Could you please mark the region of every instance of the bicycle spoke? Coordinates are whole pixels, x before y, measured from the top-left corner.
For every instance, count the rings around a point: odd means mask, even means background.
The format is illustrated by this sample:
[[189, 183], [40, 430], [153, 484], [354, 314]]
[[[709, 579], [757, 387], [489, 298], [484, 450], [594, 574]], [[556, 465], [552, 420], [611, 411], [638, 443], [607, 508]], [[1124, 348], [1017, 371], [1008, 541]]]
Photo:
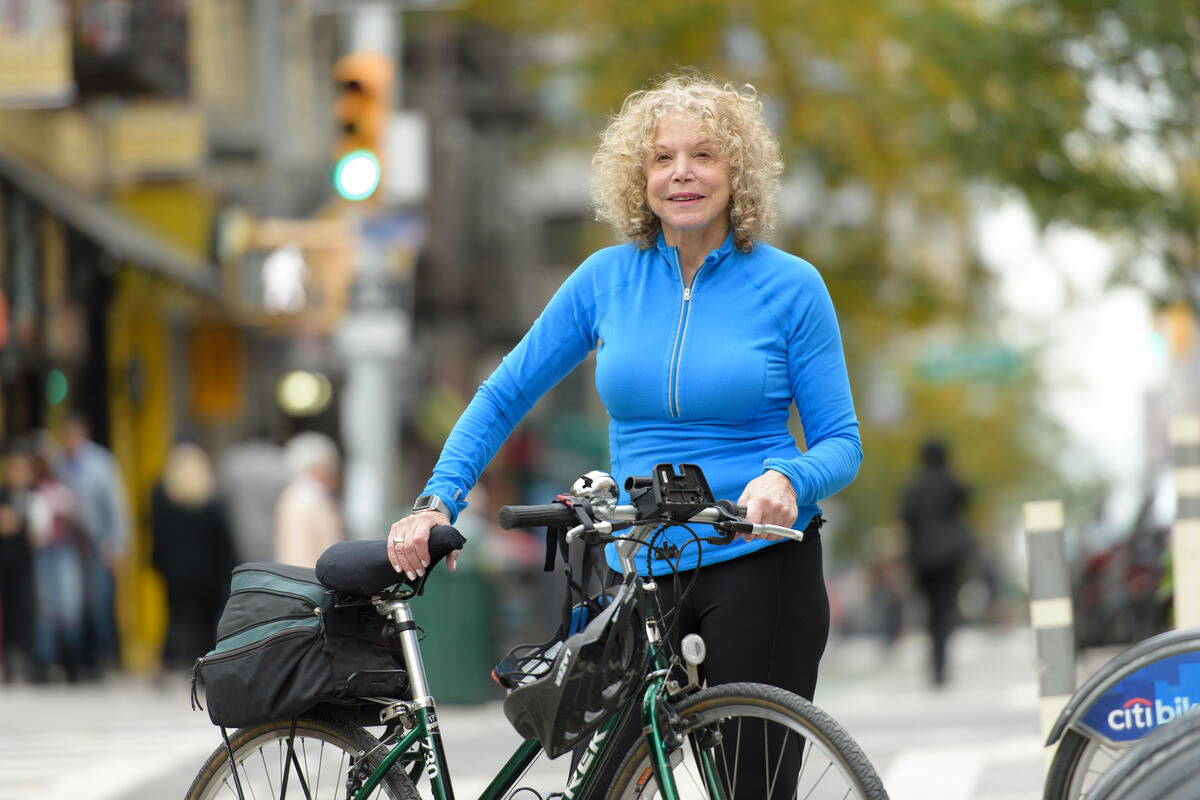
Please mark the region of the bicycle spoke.
[[[240, 731], [233, 738], [236, 773], [232, 770], [224, 747], [215, 753], [188, 795], [193, 800], [228, 800], [240, 797], [244, 800], [348, 800], [345, 782], [360, 770], [369, 775], [388, 751], [366, 731], [338, 718], [318, 716], [298, 719], [293, 737], [287, 725]], [[386, 773], [370, 796], [416, 800], [411, 780], [397, 767]], [[236, 783], [239, 777], [242, 785], [240, 796]]]
[[736, 800], [736, 793], [737, 779], [740, 757], [741, 733], [743, 718], [739, 717], [738, 722], [737, 734], [735, 743], [734, 762], [734, 767], [730, 787], [731, 793], [730, 800]]
[[770, 744], [768, 736], [767, 722], [764, 718], [763, 723], [764, 751], [764, 761], [766, 770], [768, 775], [767, 782], [767, 798], [774, 798], [774, 790], [783, 761], [786, 750], [787, 738], [789, 734], [785, 732], [784, 737], [774, 771], [770, 770]]
[[[810, 790], [805, 796], [805, 800], [813, 796], [813, 793], [828, 774], [833, 765], [829, 762], [825, 767]], [[797, 788], [797, 793], [799, 790], [799, 785]], [[849, 796], [849, 792], [845, 796]]]
[[[296, 777], [304, 794], [305, 800], [313, 800], [313, 795], [310, 793], [309, 788], [305, 780], [305, 770], [302, 769], [295, 752], [294, 748], [289, 748], [290, 752], [290, 758], [296, 769]], [[286, 794], [286, 785], [283, 790]]]
[[[774, 687], [748, 684], [708, 688], [677, 708], [681, 733], [691, 741], [690, 757], [674, 766], [681, 800], [779, 800], [881, 800], [887, 794], [858, 746], [830, 717], [802, 699]], [[629, 753], [612, 787], [614, 799], [635, 800], [661, 796], [657, 783], [644, 781], [651, 759], [644, 743]], [[705, 763], [712, 763], [715, 781], [703, 781]], [[683, 770], [697, 772], [690, 781], [678, 776]]]

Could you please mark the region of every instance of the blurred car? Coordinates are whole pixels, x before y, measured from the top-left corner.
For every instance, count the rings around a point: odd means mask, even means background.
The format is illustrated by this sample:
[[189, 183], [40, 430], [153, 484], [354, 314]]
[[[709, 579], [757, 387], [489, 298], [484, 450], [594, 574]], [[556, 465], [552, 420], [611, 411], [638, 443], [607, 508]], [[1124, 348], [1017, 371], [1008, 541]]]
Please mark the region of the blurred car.
[[1078, 648], [1131, 644], [1168, 629], [1171, 598], [1158, 591], [1166, 571], [1170, 532], [1176, 510], [1176, 496], [1171, 471], [1162, 472], [1142, 491], [1132, 496], [1113, 496], [1106, 505], [1106, 514], [1083, 543], [1077, 559], [1074, 582], [1075, 602], [1075, 634]]

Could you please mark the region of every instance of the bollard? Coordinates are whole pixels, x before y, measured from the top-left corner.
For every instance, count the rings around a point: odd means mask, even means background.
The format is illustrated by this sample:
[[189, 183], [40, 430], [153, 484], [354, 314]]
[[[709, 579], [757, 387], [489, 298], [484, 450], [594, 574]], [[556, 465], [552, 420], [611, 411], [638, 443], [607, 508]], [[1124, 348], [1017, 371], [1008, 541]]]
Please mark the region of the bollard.
[[[1073, 624], [1073, 611], [1063, 532], [1064, 518], [1061, 501], [1032, 501], [1023, 505], [1023, 517], [1026, 536], [1029, 577], [1031, 626], [1035, 632], [1039, 675], [1040, 719], [1043, 741], [1047, 738], [1051, 729], [1075, 689], [1075, 648]], [[1046, 761], [1047, 768], [1053, 752], [1047, 752]]]
[[1175, 628], [1181, 629], [1200, 625], [1200, 415], [1177, 415], [1169, 418], [1168, 429], [1177, 502], [1176, 519], [1172, 526], [1171, 535]]

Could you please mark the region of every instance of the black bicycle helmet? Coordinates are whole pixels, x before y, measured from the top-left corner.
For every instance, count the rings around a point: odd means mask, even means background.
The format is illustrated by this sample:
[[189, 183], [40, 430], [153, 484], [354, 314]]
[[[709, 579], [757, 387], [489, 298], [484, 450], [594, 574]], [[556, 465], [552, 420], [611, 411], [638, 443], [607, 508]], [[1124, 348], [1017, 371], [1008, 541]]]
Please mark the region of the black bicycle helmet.
[[[551, 758], [566, 753], [584, 741], [608, 719], [635, 688], [644, 674], [647, 652], [639, 584], [634, 576], [611, 592], [612, 600], [579, 631], [560, 642], [549, 643], [540, 654], [543, 663], [553, 650], [553, 657], [548, 669], [529, 670], [505, 698], [504, 712], [515, 729], [526, 738], [536, 738]], [[540, 656], [533, 654], [531, 660], [536, 662]]]

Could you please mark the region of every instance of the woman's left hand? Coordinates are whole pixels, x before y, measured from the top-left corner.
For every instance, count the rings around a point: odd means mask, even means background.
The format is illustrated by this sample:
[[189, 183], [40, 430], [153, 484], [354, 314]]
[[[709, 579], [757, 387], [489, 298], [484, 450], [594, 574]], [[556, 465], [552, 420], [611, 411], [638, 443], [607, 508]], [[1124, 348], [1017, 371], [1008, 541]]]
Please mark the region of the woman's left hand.
[[[746, 507], [746, 519], [751, 522], [761, 524], [772, 524], [790, 528], [799, 514], [794, 490], [789, 479], [781, 473], [770, 469], [748, 483], [736, 504]], [[757, 537], [751, 534], [742, 534], [742, 538], [748, 542], [758, 538], [765, 538], [772, 541], [779, 541], [782, 537], [770, 533], [764, 537]]]

